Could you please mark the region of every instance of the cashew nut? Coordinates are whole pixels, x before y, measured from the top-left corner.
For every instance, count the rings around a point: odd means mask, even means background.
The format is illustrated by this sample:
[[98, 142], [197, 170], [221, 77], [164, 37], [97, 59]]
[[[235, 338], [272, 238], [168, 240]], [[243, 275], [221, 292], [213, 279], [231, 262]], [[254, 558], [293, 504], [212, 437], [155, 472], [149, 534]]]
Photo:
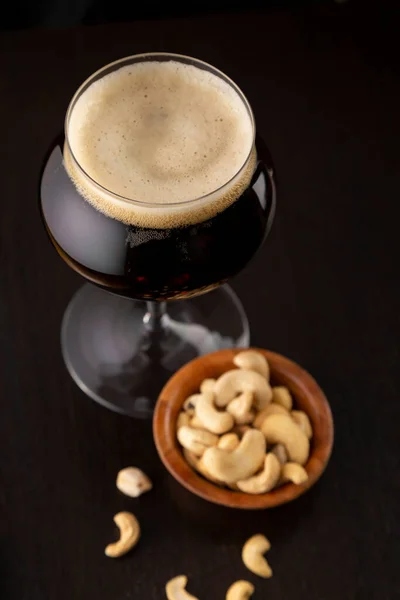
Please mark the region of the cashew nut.
[[238, 580], [231, 585], [228, 590], [226, 596], [226, 600], [248, 600], [255, 590], [254, 585], [247, 581], [243, 580]]
[[256, 534], [249, 539], [244, 545], [242, 552], [242, 559], [244, 564], [250, 571], [263, 578], [270, 578], [272, 575], [272, 569], [263, 555], [266, 552], [270, 549], [271, 545], [268, 539], [263, 534]]
[[116, 485], [119, 490], [126, 495], [132, 497], [137, 497], [146, 492], [152, 489], [152, 483], [148, 476], [144, 472], [137, 468], [133, 467], [127, 467], [127, 468], [120, 470], [117, 476]]
[[289, 459], [294, 462], [304, 465], [308, 459], [310, 446], [309, 441], [306, 436], [300, 428], [289, 415], [279, 414], [274, 414], [266, 418], [262, 426], [262, 432], [265, 436], [267, 442], [272, 444], [281, 443], [285, 446]]
[[197, 462], [196, 466], [196, 470], [205, 478], [214, 483], [218, 485], [222, 485], [225, 483], [224, 482], [213, 476], [209, 471], [204, 463], [202, 456]]
[[304, 411], [298, 410], [292, 410], [290, 414], [296, 423], [304, 432], [308, 439], [312, 439], [313, 432], [310, 420], [308, 416]]
[[186, 576], [182, 575], [174, 578], [169, 581], [166, 585], [166, 594], [168, 600], [199, 600], [196, 597], [188, 593], [185, 589], [188, 580]]
[[271, 449], [271, 451], [278, 459], [282, 466], [283, 465], [288, 462], [288, 458], [287, 453], [284, 445], [280, 443], [274, 445]]
[[289, 462], [282, 466], [281, 479], [280, 483], [284, 483], [290, 481], [297, 485], [300, 485], [308, 480], [308, 475], [305, 469], [300, 465], [294, 462]]
[[239, 394], [245, 391], [253, 391], [255, 403], [257, 410], [261, 410], [272, 401], [272, 391], [270, 385], [263, 376], [256, 372], [244, 369], [235, 369], [226, 372], [220, 376], [215, 385], [214, 389], [216, 406], [224, 407]]
[[195, 411], [195, 416], [204, 424], [204, 428], [213, 433], [218, 434], [223, 434], [230, 430], [234, 424], [234, 419], [232, 415], [225, 411], [218, 411], [213, 405], [214, 396], [212, 392], [210, 392], [201, 394], [196, 404]]
[[194, 394], [190, 396], [184, 401], [182, 408], [191, 415], [194, 414], [194, 410], [198, 400], [200, 396], [200, 394]]
[[201, 459], [189, 450], [183, 447], [183, 452], [184, 456], [188, 463], [195, 471], [199, 472], [202, 476], [216, 484], [221, 485], [222, 482], [212, 477], [205, 467]]
[[202, 393], [213, 392], [216, 380], [211, 378], [204, 379], [200, 386], [200, 392]]
[[239, 425], [251, 425], [254, 420], [256, 414], [254, 410], [251, 410], [243, 415], [242, 417], [237, 416], [236, 419], [236, 424]]
[[251, 429], [245, 433], [238, 447], [234, 450], [230, 452], [215, 447], [206, 449], [203, 455], [203, 464], [212, 476], [221, 481], [228, 483], [235, 483], [239, 480], [246, 479], [255, 473], [259, 468], [263, 462], [266, 449], [265, 437], [260, 431]]
[[235, 425], [232, 430], [231, 432], [235, 434], [241, 439], [246, 432], [246, 431], [250, 431], [252, 428], [248, 425]]
[[188, 412], [182, 411], [181, 411], [178, 416], [176, 425], [177, 429], [178, 429], [183, 426], [191, 424], [190, 423], [190, 416]]
[[267, 361], [265, 357], [261, 353], [251, 350], [247, 350], [239, 353], [234, 357], [233, 362], [238, 368], [254, 371], [262, 375], [265, 379], [269, 380], [270, 369]]
[[199, 418], [196, 414], [190, 419], [189, 426], [196, 429], [206, 429], [205, 425], [204, 424]]
[[240, 442], [238, 435], [234, 433], [228, 433], [222, 436], [221, 436], [218, 442], [217, 447], [222, 449], [226, 451], [231, 451], [235, 450], [238, 446]]
[[258, 428], [256, 429], [261, 429], [264, 421], [267, 417], [273, 414], [289, 414], [287, 410], [282, 406], [278, 405], [280, 404], [271, 403], [264, 409], [257, 414], [253, 422], [253, 427]]
[[239, 488], [238, 488], [236, 483], [226, 483], [225, 485], [233, 491], [239, 491]]
[[140, 535], [140, 526], [138, 521], [132, 513], [126, 512], [120, 512], [114, 516], [114, 521], [120, 531], [120, 539], [116, 542], [108, 545], [105, 550], [105, 554], [109, 557], [119, 557], [125, 554], [135, 546], [139, 539]]
[[250, 391], [246, 391], [241, 394], [229, 402], [226, 408], [227, 412], [231, 414], [234, 419], [236, 424], [246, 424], [251, 423], [254, 419], [254, 413], [251, 409], [253, 401], [253, 393]]
[[189, 465], [190, 466], [195, 470], [197, 470], [197, 465], [199, 458], [198, 456], [197, 456], [192, 452], [186, 448], [183, 448], [183, 453], [185, 458]]
[[183, 447], [193, 452], [197, 456], [201, 456], [208, 447], [217, 445], [218, 437], [210, 432], [201, 429], [197, 429], [187, 426], [182, 426], [177, 433], [178, 440]]
[[251, 494], [262, 494], [271, 491], [276, 485], [280, 477], [281, 471], [281, 465], [277, 457], [273, 453], [268, 453], [265, 458], [263, 471], [245, 480], [237, 481], [237, 486], [242, 491]]
[[272, 402], [282, 406], [289, 411], [292, 409], [293, 401], [291, 395], [287, 387], [282, 386], [272, 387]]

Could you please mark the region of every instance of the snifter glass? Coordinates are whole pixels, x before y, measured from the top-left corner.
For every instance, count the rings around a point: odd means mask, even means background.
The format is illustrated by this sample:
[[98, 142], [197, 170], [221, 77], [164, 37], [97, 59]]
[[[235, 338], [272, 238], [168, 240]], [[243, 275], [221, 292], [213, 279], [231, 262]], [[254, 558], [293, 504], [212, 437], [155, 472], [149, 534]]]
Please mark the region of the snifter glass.
[[[68, 108], [64, 134], [51, 149], [42, 173], [40, 201], [41, 213], [49, 238], [65, 262], [89, 281], [75, 294], [66, 310], [62, 323], [61, 344], [66, 366], [77, 384], [90, 397], [108, 408], [137, 417], [150, 417], [158, 393], [168, 378], [186, 362], [200, 355], [227, 347], [247, 347], [250, 342], [248, 321], [239, 299], [225, 282], [241, 270], [261, 245], [272, 224], [276, 203], [274, 175], [269, 153], [262, 141], [256, 138], [253, 114], [244, 94], [228, 77], [214, 67], [194, 58], [168, 53], [149, 53], [125, 58], [106, 66], [89, 77], [76, 92]], [[68, 123], [75, 104], [88, 87], [101, 78], [125, 66], [148, 61], [177, 61], [212, 73], [233, 88], [243, 102], [253, 127], [254, 145], [246, 160], [233, 179], [206, 195], [170, 204], [152, 204], [126, 198], [106, 189], [86, 172], [75, 157], [68, 138]], [[167, 229], [129, 225], [101, 212], [83, 197], [68, 175], [64, 161], [66, 155], [82, 181], [122, 206], [156, 212], [167, 209], [173, 213], [190, 209], [191, 214], [199, 213], [199, 219]], [[212, 216], [203, 216], [205, 203], [213, 201], [213, 195], [223, 196], [235, 178], [240, 179], [252, 161], [251, 172], [238, 198]]]

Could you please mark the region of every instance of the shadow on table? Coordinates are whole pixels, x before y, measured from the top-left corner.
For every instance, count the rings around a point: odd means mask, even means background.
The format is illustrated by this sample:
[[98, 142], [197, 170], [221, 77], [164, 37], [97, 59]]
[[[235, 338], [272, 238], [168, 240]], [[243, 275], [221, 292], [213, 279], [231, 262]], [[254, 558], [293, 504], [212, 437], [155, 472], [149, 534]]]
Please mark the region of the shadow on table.
[[294, 536], [299, 525], [304, 522], [313, 511], [321, 492], [323, 485], [317, 485], [302, 496], [290, 503], [272, 509], [256, 510], [239, 510], [213, 504], [202, 499], [192, 494], [175, 481], [172, 477], [168, 477], [166, 484], [168, 487], [170, 498], [182, 518], [202, 535], [212, 540], [220, 540], [223, 536], [225, 543], [242, 543], [244, 537], [259, 533], [265, 533], [273, 539], [280, 542]]

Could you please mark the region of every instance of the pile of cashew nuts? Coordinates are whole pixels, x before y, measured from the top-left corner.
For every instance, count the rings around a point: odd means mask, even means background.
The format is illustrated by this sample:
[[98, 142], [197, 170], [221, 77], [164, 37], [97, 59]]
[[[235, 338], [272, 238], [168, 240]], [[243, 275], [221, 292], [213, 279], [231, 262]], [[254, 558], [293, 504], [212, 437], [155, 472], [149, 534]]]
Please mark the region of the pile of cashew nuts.
[[183, 453], [190, 466], [213, 483], [250, 494], [264, 494], [287, 482], [302, 484], [309, 478], [304, 466], [310, 454], [310, 443], [313, 433], [309, 417], [304, 411], [293, 409], [293, 401], [289, 390], [284, 386], [271, 387], [269, 364], [261, 353], [248, 349], [237, 354], [233, 361], [237, 368], [225, 372], [217, 380], [205, 379], [200, 386], [199, 393], [192, 395], [186, 399], [177, 420], [177, 438], [183, 449]]

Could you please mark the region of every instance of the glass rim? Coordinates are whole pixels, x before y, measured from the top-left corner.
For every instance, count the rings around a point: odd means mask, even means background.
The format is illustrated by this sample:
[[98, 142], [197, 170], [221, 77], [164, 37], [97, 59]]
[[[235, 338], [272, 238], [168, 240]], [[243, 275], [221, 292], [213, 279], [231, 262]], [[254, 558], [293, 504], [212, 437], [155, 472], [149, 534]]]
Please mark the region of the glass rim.
[[[74, 164], [78, 169], [97, 189], [119, 201], [144, 207], [153, 209], [169, 207], [182, 207], [188, 204], [198, 202], [207, 198], [223, 190], [232, 183], [247, 165], [251, 157], [255, 143], [256, 128], [254, 115], [250, 104], [245, 95], [238, 85], [228, 76], [223, 72], [209, 63], [187, 55], [165, 52], [146, 52], [127, 56], [116, 60], [103, 66], [90, 75], [77, 89], [69, 103], [64, 121], [64, 134], [66, 146]], [[140, 59], [149, 60], [153, 58], [156, 62], [157, 57], [176, 59], [191, 61], [196, 65], [202, 65], [204, 70], [211, 70], [212, 73], [224, 80], [236, 91], [243, 103], [249, 115], [252, 127], [252, 143], [249, 151], [243, 163], [233, 176], [227, 181], [217, 188], [200, 196], [179, 202], [163, 203], [154, 203], [146, 201], [141, 201], [121, 195], [108, 189], [91, 177], [81, 165], [75, 156], [70, 143], [68, 135], [68, 129], [70, 118], [76, 102], [86, 88], [87, 89], [93, 80], [97, 80], [102, 72], [110, 68], [130, 61], [136, 58], [135, 62], [140, 62]]]

